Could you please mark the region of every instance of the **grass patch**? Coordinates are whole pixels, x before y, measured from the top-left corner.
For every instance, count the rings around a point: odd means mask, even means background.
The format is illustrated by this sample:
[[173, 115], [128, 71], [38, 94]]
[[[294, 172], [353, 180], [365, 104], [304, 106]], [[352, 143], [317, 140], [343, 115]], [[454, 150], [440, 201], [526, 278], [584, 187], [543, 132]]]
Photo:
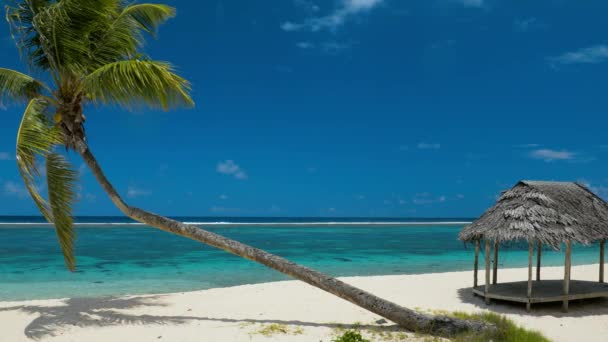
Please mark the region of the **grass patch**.
[[273, 323], [274, 324], [265, 325], [261, 327], [261, 328], [250, 333], [251, 336], [257, 334], [269, 337], [277, 335], [300, 335], [304, 333], [303, 329], [300, 327], [294, 327], [292, 328], [286, 325]]
[[470, 333], [459, 335], [451, 340], [455, 342], [484, 342], [488, 341], [499, 342], [550, 342], [550, 340], [537, 331], [529, 330], [519, 326], [509, 319], [504, 316], [493, 313], [488, 313], [472, 314], [460, 312], [449, 313], [450, 316], [467, 320], [479, 320], [488, 322], [494, 324], [497, 328], [496, 332], [490, 333], [476, 334]]

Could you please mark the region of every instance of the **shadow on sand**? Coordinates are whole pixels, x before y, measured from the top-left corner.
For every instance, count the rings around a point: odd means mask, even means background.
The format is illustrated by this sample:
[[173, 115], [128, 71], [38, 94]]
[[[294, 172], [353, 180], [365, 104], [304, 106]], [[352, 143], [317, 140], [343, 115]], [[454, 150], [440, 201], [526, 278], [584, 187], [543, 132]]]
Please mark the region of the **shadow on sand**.
[[531, 312], [526, 312], [525, 303], [519, 303], [492, 299], [490, 306], [485, 304], [484, 298], [474, 295], [471, 287], [458, 289], [458, 295], [460, 300], [465, 303], [471, 304], [481, 309], [487, 309], [493, 312], [501, 314], [512, 314], [534, 316], [538, 317], [542, 316], [563, 317], [578, 317], [604, 315], [608, 315], [608, 298], [598, 298], [569, 301], [569, 312], [562, 312], [562, 302], [538, 303], [533, 303]]
[[138, 315], [120, 312], [124, 310], [146, 307], [163, 307], [168, 305], [162, 302], [161, 296], [147, 296], [145, 297], [117, 298], [113, 297], [101, 298], [75, 298], [63, 300], [60, 305], [51, 306], [33, 305], [24, 305], [0, 308], [0, 312], [5, 311], [19, 311], [39, 316], [31, 321], [25, 328], [24, 333], [28, 338], [35, 339], [58, 335], [70, 327], [102, 327], [122, 325], [176, 325], [196, 321], [204, 321], [230, 323], [249, 323], [295, 325], [295, 326], [308, 327], [345, 328], [371, 329], [388, 332], [404, 331], [391, 323], [383, 325], [365, 324], [351, 324], [305, 322], [296, 320], [244, 319], [218, 318], [194, 316], [186, 316]]

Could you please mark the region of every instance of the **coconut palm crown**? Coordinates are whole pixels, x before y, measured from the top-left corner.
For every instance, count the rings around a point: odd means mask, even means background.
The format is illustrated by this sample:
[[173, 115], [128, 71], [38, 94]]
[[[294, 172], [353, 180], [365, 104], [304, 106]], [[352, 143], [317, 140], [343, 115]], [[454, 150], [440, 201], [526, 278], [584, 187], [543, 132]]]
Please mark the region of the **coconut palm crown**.
[[[147, 35], [154, 36], [159, 25], [175, 15], [175, 9], [159, 4], [129, 4], [120, 0], [25, 0], [6, 5], [6, 17], [16, 44], [34, 77], [18, 71], [0, 68], [0, 100], [27, 103], [17, 135], [16, 158], [19, 171], [29, 193], [45, 219], [54, 224], [67, 267], [73, 271], [76, 265], [73, 250], [75, 236], [73, 227], [72, 208], [76, 198], [77, 173], [60, 150], [78, 150], [86, 139], [84, 125], [85, 120], [84, 109], [87, 104], [109, 104], [129, 108], [138, 105], [167, 109], [182, 106], [193, 106], [188, 81], [177, 75], [169, 63], [152, 60], [141, 51]], [[42, 197], [38, 184], [45, 177], [48, 198]]]

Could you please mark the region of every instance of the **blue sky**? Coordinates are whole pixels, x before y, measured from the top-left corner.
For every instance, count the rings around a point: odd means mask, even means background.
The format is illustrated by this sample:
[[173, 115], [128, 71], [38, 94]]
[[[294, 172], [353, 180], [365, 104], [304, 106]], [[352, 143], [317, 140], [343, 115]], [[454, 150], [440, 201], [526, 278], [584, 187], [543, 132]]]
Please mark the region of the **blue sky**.
[[[89, 144], [117, 188], [132, 204], [168, 215], [259, 216], [349, 216], [474, 217], [492, 204], [498, 193], [521, 179], [583, 181], [602, 196], [608, 196], [608, 95], [608, 25], [605, 19], [607, 1], [544, 0], [532, 1], [482, 0], [289, 0], [245, 1], [212, 0], [208, 1], [167, 1], [177, 8], [177, 17], [161, 27], [158, 39], [149, 43], [146, 50], [154, 59], [171, 61], [192, 83], [196, 109], [167, 112], [147, 111], [128, 112], [116, 108], [87, 107]], [[23, 107], [8, 104], [0, 110], [0, 214], [33, 214], [37, 212], [24, 192], [14, 161], [14, 140]], [[81, 198], [76, 210], [79, 215], [119, 215], [75, 155], [73, 161], [81, 170]], [[0, 26], [0, 66], [23, 70], [4, 21]]]

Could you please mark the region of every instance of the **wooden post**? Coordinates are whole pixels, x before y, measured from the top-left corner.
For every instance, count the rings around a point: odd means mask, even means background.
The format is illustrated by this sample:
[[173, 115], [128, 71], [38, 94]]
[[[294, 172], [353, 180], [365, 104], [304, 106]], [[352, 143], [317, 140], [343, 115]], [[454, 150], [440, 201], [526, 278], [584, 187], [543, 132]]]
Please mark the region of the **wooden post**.
[[604, 261], [605, 251], [605, 244], [606, 240], [604, 239], [600, 241], [600, 254], [599, 277], [599, 282], [602, 283], [604, 282], [604, 267], [605, 259]]
[[484, 289], [485, 300], [486, 304], [490, 305], [490, 299], [488, 296], [489, 292], [490, 278], [490, 257], [491, 249], [490, 240], [486, 239], [485, 244], [485, 291]]
[[531, 302], [530, 302], [532, 294], [532, 289], [533, 259], [534, 246], [534, 242], [530, 241], [532, 242], [529, 242], [529, 250], [528, 261], [529, 265], [528, 270], [528, 279], [527, 292], [527, 296], [528, 300], [526, 304], [526, 310], [529, 312], [531, 309]]
[[539, 241], [537, 245], [537, 262], [536, 277], [536, 281], [540, 281], [541, 262], [542, 247], [542, 243]]
[[563, 302], [563, 306], [562, 308], [564, 312], [568, 312], [568, 299], [570, 283], [571, 261], [571, 241], [566, 241], [565, 269], [563, 287], [563, 295], [565, 296]]
[[475, 241], [475, 250], [474, 269], [474, 287], [475, 289], [478, 285], [478, 264], [479, 258], [480, 244], [480, 240], [478, 239], [476, 240]]
[[493, 274], [493, 279], [492, 283], [494, 284], [497, 284], [497, 277], [498, 257], [498, 253], [499, 245], [498, 240], [495, 240], [494, 247], [494, 255]]

